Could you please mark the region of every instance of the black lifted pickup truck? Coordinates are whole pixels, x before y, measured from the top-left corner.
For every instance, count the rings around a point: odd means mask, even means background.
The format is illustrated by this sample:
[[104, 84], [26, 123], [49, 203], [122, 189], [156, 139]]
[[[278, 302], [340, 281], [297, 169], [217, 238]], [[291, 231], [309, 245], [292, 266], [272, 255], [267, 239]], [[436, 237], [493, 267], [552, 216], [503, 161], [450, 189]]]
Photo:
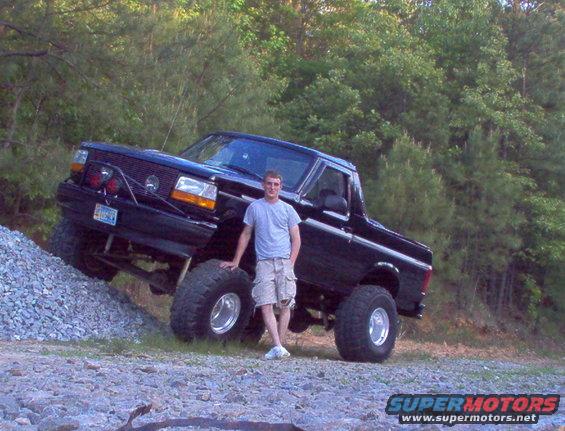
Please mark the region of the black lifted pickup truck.
[[428, 247], [404, 237], [368, 218], [358, 173], [351, 163], [296, 144], [265, 137], [231, 132], [218, 132], [209, 135], [176, 156], [157, 151], [95, 142], [83, 142], [73, 158], [70, 177], [58, 186], [57, 199], [64, 215], [50, 238], [50, 251], [89, 276], [110, 280], [121, 270], [146, 280], [154, 294], [174, 295], [171, 311], [171, 326], [175, 335], [187, 341], [202, 338], [259, 340], [265, 330], [259, 313], [255, 313], [250, 293], [255, 264], [254, 248], [249, 246], [237, 271], [221, 270], [219, 261], [232, 259], [243, 224], [243, 215], [250, 202], [263, 196], [261, 181], [265, 171], [273, 169], [283, 174], [283, 188], [279, 197], [294, 206], [301, 218], [302, 248], [295, 268], [298, 290], [290, 325], [290, 331], [301, 332], [315, 324], [335, 329], [335, 342], [342, 357], [346, 360], [380, 362], [389, 356], [394, 346], [399, 320], [397, 316], [422, 317], [424, 299], [432, 271], [432, 253]]

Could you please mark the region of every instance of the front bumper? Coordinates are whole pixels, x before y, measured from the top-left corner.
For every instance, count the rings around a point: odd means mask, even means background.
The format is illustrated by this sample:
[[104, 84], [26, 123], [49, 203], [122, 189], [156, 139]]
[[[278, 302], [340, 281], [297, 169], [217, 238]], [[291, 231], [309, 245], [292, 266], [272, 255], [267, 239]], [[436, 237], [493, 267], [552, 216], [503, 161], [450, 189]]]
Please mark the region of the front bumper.
[[[205, 247], [217, 228], [216, 224], [208, 222], [199, 221], [173, 214], [142, 204], [120, 198], [113, 198], [78, 186], [67, 181], [59, 185], [57, 192], [57, 200], [62, 209], [64, 217], [88, 228], [117, 236], [179, 257], [188, 258], [195, 254], [196, 250]], [[94, 210], [96, 202], [119, 210], [116, 226], [105, 224], [93, 219]]]

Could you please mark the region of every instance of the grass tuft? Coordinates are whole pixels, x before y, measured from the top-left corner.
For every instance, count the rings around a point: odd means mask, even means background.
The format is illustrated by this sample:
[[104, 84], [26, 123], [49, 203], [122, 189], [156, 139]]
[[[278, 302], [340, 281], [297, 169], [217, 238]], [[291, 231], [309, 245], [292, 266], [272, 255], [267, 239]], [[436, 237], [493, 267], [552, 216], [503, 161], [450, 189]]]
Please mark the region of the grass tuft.
[[150, 334], [142, 338], [139, 343], [135, 343], [135, 351], [147, 351], [147, 350], [167, 352], [190, 353], [194, 353], [207, 355], [232, 356], [242, 355], [247, 348], [241, 343], [236, 341], [226, 342], [222, 342], [211, 340], [195, 340], [188, 343], [180, 340], [172, 335]]
[[430, 353], [426, 351], [416, 351], [411, 350], [407, 351], [397, 352], [393, 351], [391, 358], [386, 363], [409, 362], [432, 361], [435, 360], [434, 356]]
[[72, 343], [83, 348], [94, 349], [106, 355], [118, 356], [159, 353], [193, 353], [206, 355], [235, 356], [244, 354], [246, 347], [238, 342], [221, 342], [210, 340], [196, 340], [190, 343], [184, 342], [169, 334], [166, 335], [153, 333], [144, 336], [139, 340], [113, 339], [93, 339], [80, 341]]

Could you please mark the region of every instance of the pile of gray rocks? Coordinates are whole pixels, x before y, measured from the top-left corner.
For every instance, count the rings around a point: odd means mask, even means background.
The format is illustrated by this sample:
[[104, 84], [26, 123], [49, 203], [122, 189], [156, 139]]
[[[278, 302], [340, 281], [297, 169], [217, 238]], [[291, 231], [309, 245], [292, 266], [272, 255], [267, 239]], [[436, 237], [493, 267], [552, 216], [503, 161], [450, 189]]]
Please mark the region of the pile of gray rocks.
[[23, 234], [0, 226], [0, 340], [21, 340], [25, 339], [46, 340], [63, 340], [125, 338], [134, 339], [139, 338], [142, 334], [161, 330], [163, 325], [131, 302], [126, 295], [118, 291], [102, 281], [90, 278], [41, 249]]

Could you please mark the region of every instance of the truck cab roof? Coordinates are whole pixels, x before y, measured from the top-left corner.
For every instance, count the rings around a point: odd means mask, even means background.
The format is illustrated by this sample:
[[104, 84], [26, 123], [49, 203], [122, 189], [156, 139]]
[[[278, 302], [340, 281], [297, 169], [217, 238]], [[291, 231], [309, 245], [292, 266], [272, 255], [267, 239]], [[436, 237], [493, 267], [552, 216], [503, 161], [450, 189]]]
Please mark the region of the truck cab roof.
[[208, 136], [213, 135], [220, 135], [253, 140], [278, 145], [297, 151], [330, 161], [352, 171], [356, 171], [355, 165], [348, 161], [337, 157], [331, 156], [315, 149], [307, 147], [294, 143], [264, 136], [230, 131], [219, 131], [208, 134]]

